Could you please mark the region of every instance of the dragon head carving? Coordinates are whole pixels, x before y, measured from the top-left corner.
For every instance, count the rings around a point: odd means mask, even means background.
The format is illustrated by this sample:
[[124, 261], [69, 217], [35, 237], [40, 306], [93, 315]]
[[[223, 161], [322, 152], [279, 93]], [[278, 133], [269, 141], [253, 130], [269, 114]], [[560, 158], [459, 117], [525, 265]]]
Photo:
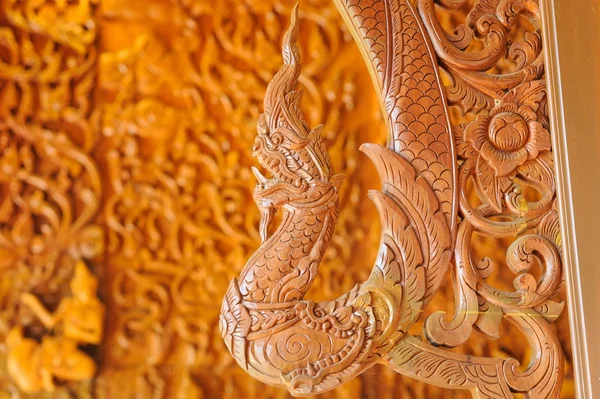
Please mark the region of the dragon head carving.
[[272, 175], [270, 179], [262, 175], [256, 168], [252, 169], [258, 181], [255, 191], [254, 198], [261, 212], [261, 235], [264, 241], [267, 235], [267, 230], [275, 210], [288, 204], [300, 201], [305, 204], [310, 201], [311, 189], [317, 187], [338, 189], [343, 179], [340, 175], [334, 175], [332, 164], [321, 137], [322, 125], [310, 131], [302, 114], [300, 107], [302, 92], [297, 86], [301, 71], [301, 56], [297, 41], [298, 37], [297, 6], [293, 10], [291, 25], [284, 38], [283, 51], [284, 64], [268, 86], [264, 103], [265, 112], [258, 117], [257, 136], [254, 143], [253, 152], [262, 166]]

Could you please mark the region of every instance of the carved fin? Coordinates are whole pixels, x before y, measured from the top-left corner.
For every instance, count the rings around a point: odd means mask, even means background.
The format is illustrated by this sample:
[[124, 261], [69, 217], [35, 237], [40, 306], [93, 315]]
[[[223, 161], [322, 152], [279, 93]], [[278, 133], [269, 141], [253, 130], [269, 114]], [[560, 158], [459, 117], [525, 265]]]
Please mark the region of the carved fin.
[[451, 244], [446, 222], [437, 202], [434, 194], [427, 182], [417, 176], [414, 169], [409, 163], [396, 153], [384, 147], [373, 144], [365, 144], [360, 148], [373, 162], [380, 176], [384, 192], [398, 204], [406, 215], [419, 238], [416, 248], [422, 253], [423, 262], [415, 270], [424, 266], [427, 281], [424, 289], [416, 287], [417, 292], [423, 291], [424, 296], [420, 299], [415, 298], [411, 300], [422, 300], [426, 303], [434, 294], [448, 266], [451, 255]]

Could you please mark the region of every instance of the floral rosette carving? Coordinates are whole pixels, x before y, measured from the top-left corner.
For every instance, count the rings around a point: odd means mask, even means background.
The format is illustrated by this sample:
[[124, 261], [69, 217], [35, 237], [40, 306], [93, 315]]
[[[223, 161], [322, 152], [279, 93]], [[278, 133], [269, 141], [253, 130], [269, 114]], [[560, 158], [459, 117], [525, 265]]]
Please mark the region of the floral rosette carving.
[[[520, 194], [520, 189], [513, 186], [516, 176], [527, 179], [529, 183], [540, 186], [549, 192], [554, 193], [553, 174], [553, 159], [551, 153], [551, 138], [548, 128], [547, 119], [540, 107], [541, 102], [546, 98], [545, 81], [535, 80], [518, 86], [506, 94], [502, 100], [488, 113], [482, 113], [472, 122], [464, 127], [462, 134], [462, 142], [459, 146], [459, 155], [465, 158], [474, 160], [475, 164], [476, 187], [483, 200], [497, 212], [502, 212], [504, 195], [513, 187]], [[518, 212], [527, 211], [527, 205], [522, 198], [515, 207]]]
[[[438, 346], [454, 347], [466, 342], [475, 328], [492, 339], [498, 339], [502, 316], [507, 316], [525, 334], [540, 360], [538, 367], [562, 361], [562, 351], [549, 327], [562, 311], [564, 305], [559, 296], [563, 275], [556, 231], [557, 221], [552, 210], [555, 202], [554, 166], [547, 111], [547, 96], [540, 53], [539, 31], [518, 33], [515, 43], [510, 43], [507, 38], [516, 18], [527, 17], [535, 27], [539, 26], [538, 8], [534, 2], [494, 1], [476, 2], [464, 25], [460, 25], [455, 33], [463, 33], [462, 37], [443, 34], [436, 16], [432, 14], [434, 0], [420, 0], [420, 11], [429, 30], [443, 69], [452, 77], [448, 90], [450, 104], [458, 106], [460, 114], [454, 127], [459, 165], [459, 203], [461, 220], [455, 246], [454, 289], [460, 298], [453, 316], [446, 318], [444, 312], [436, 312], [426, 320], [424, 334], [428, 341]], [[513, 240], [507, 248], [505, 266], [515, 275], [512, 292], [501, 290], [486, 282], [496, 268], [499, 273], [506, 273], [501, 264], [475, 258], [472, 252], [474, 235], [480, 235]], [[508, 60], [515, 61], [515, 71], [495, 76], [488, 68]], [[481, 40], [476, 31], [488, 38], [481, 51], [471, 52], [466, 50], [468, 43]], [[531, 393], [539, 389], [544, 378], [540, 376], [538, 382], [532, 381], [527, 390]], [[523, 324], [515, 319], [516, 314], [528, 314]], [[561, 390], [558, 382], [543, 397]], [[508, 57], [504, 58], [498, 48], [506, 49]], [[562, 376], [561, 366], [556, 366], [555, 372]], [[476, 193], [468, 189], [471, 181]], [[475, 113], [474, 119], [467, 112]]]

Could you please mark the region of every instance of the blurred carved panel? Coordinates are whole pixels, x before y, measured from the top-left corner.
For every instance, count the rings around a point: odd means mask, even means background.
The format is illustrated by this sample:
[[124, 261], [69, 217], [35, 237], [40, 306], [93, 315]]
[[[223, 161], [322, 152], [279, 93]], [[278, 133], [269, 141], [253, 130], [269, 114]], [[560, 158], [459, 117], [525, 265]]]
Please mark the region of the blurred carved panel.
[[1, 378], [5, 397], [19, 397], [20, 393], [47, 397], [90, 396], [91, 380], [97, 369], [97, 351], [102, 337], [103, 307], [97, 297], [98, 278], [89, 272], [90, 260], [99, 260], [104, 252], [104, 230], [94, 222], [102, 205], [102, 175], [92, 155], [97, 147], [98, 132], [92, 121], [94, 106], [92, 99], [97, 75], [98, 50], [96, 43], [98, 29], [96, 5], [87, 1], [76, 4], [69, 2], [5, 1], [0, 11], [0, 265], [2, 271], [0, 333], [3, 337]]
[[[0, 397], [63, 398], [213, 398], [218, 397], [287, 398], [289, 394], [251, 379], [230, 356], [218, 330], [220, 305], [228, 285], [260, 243], [259, 213], [253, 203], [252, 146], [267, 84], [281, 65], [280, 45], [294, 3], [286, 0], [7, 0], [0, 3], [0, 303], [0, 333], [4, 342], [0, 352]], [[336, 231], [309, 295], [316, 300], [334, 298], [368, 277], [378, 244], [380, 228], [375, 208], [367, 199], [367, 190], [378, 186], [376, 171], [358, 149], [362, 142], [384, 143], [385, 126], [365, 63], [331, 0], [303, 0], [300, 9], [303, 67], [300, 83], [304, 89], [303, 110], [311, 127], [324, 123], [323, 137], [336, 171], [348, 176], [340, 194], [340, 213]], [[471, 397], [468, 392], [450, 392], [403, 377], [386, 368], [376, 367], [323, 397], [344, 398], [390, 398]], [[503, 326], [498, 340], [471, 340], [457, 348], [461, 353], [528, 359], [527, 345], [517, 332]], [[54, 318], [66, 302], [84, 310], [72, 323], [94, 323], [106, 307], [101, 345], [89, 337], [68, 334], [69, 322], [44, 323], [44, 318]], [[39, 353], [40, 362], [24, 365], [24, 372], [53, 382], [27, 389], [27, 381], [18, 382], [8, 357], [19, 360], [18, 349]], [[502, 261], [510, 241], [503, 247], [495, 240], [477, 236], [474, 251]], [[444, 310], [453, 294], [449, 277], [429, 307]], [[567, 356], [570, 360], [567, 314], [554, 323]], [[488, 280], [501, 286], [513, 278], [500, 269]], [[574, 397], [568, 363], [562, 397]], [[463, 23], [464, 14], [442, 19], [449, 27]], [[99, 281], [98, 297], [81, 294]], [[60, 359], [54, 369], [42, 359]], [[97, 376], [90, 380], [83, 371], [94, 369]], [[61, 366], [74, 358], [79, 366]]]

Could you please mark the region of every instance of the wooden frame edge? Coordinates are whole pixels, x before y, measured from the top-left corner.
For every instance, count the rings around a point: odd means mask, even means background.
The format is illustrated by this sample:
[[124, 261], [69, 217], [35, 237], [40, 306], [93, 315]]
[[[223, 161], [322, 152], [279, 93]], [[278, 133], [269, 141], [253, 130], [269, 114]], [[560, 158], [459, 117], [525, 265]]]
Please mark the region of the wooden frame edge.
[[576, 391], [579, 398], [600, 397], [600, 288], [596, 286], [600, 279], [600, 213], [597, 208], [600, 194], [600, 125], [600, 0], [545, 0], [541, 2], [550, 116], [552, 127], [564, 256]]

